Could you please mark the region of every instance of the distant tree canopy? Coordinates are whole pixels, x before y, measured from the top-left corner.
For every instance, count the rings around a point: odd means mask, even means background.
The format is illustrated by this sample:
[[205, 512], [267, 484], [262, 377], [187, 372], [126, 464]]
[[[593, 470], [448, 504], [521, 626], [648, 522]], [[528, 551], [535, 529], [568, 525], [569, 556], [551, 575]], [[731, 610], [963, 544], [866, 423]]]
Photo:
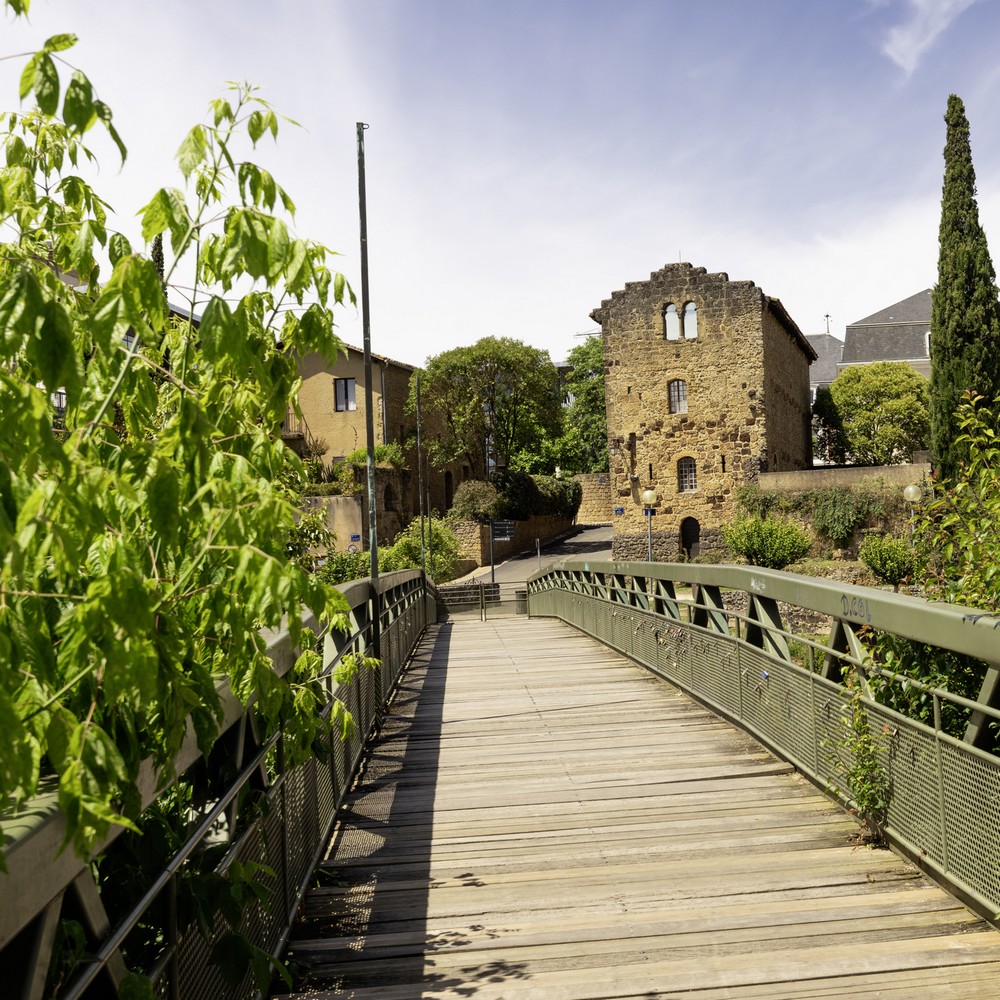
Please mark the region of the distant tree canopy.
[[603, 339], [599, 336], [592, 336], [578, 345], [568, 354], [567, 362], [572, 367], [566, 379], [566, 390], [572, 398], [565, 412], [565, 426], [561, 441], [561, 464], [565, 470], [581, 473], [606, 472], [609, 468], [606, 414]]
[[829, 461], [842, 462], [847, 459], [861, 465], [891, 465], [909, 461], [914, 451], [926, 448], [929, 434], [928, 382], [906, 362], [876, 362], [847, 368], [831, 384], [827, 393], [818, 394], [814, 411], [822, 424], [817, 441], [817, 452]]
[[932, 366], [930, 412], [935, 467], [943, 479], [953, 479], [961, 462], [968, 459], [968, 443], [962, 439], [956, 414], [964, 392], [968, 390], [992, 401], [1000, 392], [1000, 315], [994, 269], [985, 235], [979, 221], [974, 170], [969, 139], [969, 127], [962, 100], [954, 94], [949, 96], [946, 116], [945, 166], [939, 236], [938, 282], [933, 291], [930, 348]]
[[553, 474], [557, 467], [567, 474], [604, 472], [608, 471], [608, 460], [603, 345], [600, 336], [592, 336], [569, 352], [567, 360], [568, 373], [563, 380], [564, 393], [569, 400], [562, 413], [562, 433], [557, 437], [539, 436], [512, 458], [512, 467], [534, 474]]
[[[429, 439], [428, 450], [436, 466], [460, 459], [468, 462], [474, 478], [486, 478], [491, 459], [499, 469], [508, 467], [519, 450], [537, 448], [541, 440], [558, 437], [561, 431], [562, 397], [558, 374], [547, 353], [511, 338], [484, 337], [471, 346], [452, 349], [430, 358], [420, 377], [421, 406], [424, 417], [432, 419], [443, 429], [439, 437]], [[416, 414], [417, 380], [412, 378], [407, 413]]]

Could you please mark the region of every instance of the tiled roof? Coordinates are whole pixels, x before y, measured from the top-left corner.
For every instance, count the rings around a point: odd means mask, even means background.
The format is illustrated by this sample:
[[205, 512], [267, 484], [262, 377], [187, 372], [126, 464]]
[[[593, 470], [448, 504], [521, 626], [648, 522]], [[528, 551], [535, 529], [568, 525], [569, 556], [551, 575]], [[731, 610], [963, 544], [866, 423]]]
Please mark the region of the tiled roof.
[[927, 335], [930, 328], [931, 310], [931, 290], [927, 289], [881, 310], [846, 327], [842, 364], [856, 364], [876, 361], [924, 359], [928, 357]]
[[[415, 366], [372, 352], [372, 359], [380, 363], [392, 365], [400, 368], [412, 373], [418, 369]], [[350, 351], [363, 355], [365, 348], [345, 343], [345, 347]]]
[[884, 325], [890, 323], [912, 323], [929, 325], [931, 317], [931, 296], [932, 290], [928, 288], [849, 325], [848, 328], [861, 326]]
[[841, 360], [844, 347], [844, 342], [830, 334], [826, 333], [805, 336], [817, 355], [817, 359], [810, 367], [810, 383], [823, 385], [831, 383], [837, 377], [837, 366]]

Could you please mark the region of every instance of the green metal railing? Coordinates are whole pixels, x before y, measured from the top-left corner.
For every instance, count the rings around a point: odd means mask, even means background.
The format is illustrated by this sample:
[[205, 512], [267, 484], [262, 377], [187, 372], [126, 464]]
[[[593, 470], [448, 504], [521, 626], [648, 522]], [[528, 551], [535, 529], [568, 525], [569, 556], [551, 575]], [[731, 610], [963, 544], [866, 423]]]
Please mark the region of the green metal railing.
[[[855, 669], [865, 692], [861, 699], [890, 795], [883, 829], [891, 843], [986, 916], [1000, 914], [1000, 757], [996, 756], [1000, 696], [1000, 617], [961, 607], [753, 567], [565, 561], [541, 571], [528, 581], [528, 614], [560, 618], [667, 679], [752, 734], [820, 786], [851, 807], [853, 794], [844, 775], [844, 760], [853, 752], [846, 722], [851, 694], [842, 682], [845, 670]], [[921, 679], [874, 664], [865, 642], [871, 629], [980, 660], [981, 683], [976, 697], [965, 697]], [[893, 709], [871, 694], [890, 685], [926, 706], [923, 720]], [[960, 717], [961, 734], [945, 732], [942, 716]], [[789, 624], [804, 617], [807, 625]]]
[[[348, 632], [328, 632], [322, 641], [328, 701], [324, 713], [339, 699], [352, 715], [357, 728], [346, 740], [334, 739], [331, 752], [291, 769], [284, 766], [280, 732], [258, 741], [252, 707], [246, 711], [223, 684], [219, 691], [226, 719], [210, 760], [201, 760], [192, 735], [174, 763], [178, 774], [197, 774], [198, 786], [207, 789], [192, 832], [161, 871], [149, 873], [150, 884], [124, 915], [109, 919], [102, 895], [106, 887], [95, 881], [89, 864], [59, 848], [63, 826], [54, 795], [41, 796], [14, 817], [0, 817], [0, 829], [8, 870], [0, 876], [0, 972], [4, 997], [34, 1000], [53, 994], [45, 984], [60, 926], [70, 919], [86, 933], [86, 955], [56, 994], [61, 1000], [89, 1000], [117, 995], [127, 974], [130, 936], [138, 930], [158, 944], [150, 966], [134, 970], [151, 977], [156, 995], [174, 1000], [233, 1000], [259, 995], [248, 961], [241, 982], [226, 978], [210, 956], [231, 929], [218, 914], [207, 933], [177, 911], [177, 882], [210, 844], [221, 857], [212, 870], [224, 874], [239, 862], [266, 865], [268, 871], [257, 879], [268, 888], [267, 902], [249, 905], [236, 928], [252, 946], [271, 955], [280, 954], [302, 898], [364, 750], [412, 650], [435, 610], [422, 572], [408, 571], [382, 576], [375, 587], [366, 579], [341, 586], [350, 608]], [[379, 669], [362, 669], [350, 684], [334, 683], [335, 666], [348, 653], [381, 657]], [[278, 674], [289, 670], [297, 655], [286, 631], [269, 636], [268, 651]], [[148, 805], [164, 792], [150, 781], [138, 790]]]

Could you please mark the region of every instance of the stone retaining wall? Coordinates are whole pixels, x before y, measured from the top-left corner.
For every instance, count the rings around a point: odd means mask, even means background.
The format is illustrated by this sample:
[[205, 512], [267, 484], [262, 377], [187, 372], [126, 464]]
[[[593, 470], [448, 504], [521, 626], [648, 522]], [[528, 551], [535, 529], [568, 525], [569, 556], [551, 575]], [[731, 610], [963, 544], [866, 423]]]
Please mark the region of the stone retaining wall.
[[[561, 516], [545, 515], [514, 522], [514, 538], [508, 541], [494, 540], [494, 561], [498, 563], [520, 553], [534, 551], [535, 540], [539, 539], [543, 544], [571, 530], [572, 522]], [[463, 562], [468, 559], [476, 566], [490, 565], [490, 525], [469, 521], [451, 521], [449, 526], [459, 539]]]
[[856, 485], [863, 480], [881, 479], [887, 484], [897, 484], [901, 489], [910, 484], [919, 484], [930, 480], [931, 467], [928, 462], [887, 466], [857, 467], [819, 467], [803, 470], [760, 474], [757, 480], [761, 489], [781, 493], [790, 493], [826, 487]]

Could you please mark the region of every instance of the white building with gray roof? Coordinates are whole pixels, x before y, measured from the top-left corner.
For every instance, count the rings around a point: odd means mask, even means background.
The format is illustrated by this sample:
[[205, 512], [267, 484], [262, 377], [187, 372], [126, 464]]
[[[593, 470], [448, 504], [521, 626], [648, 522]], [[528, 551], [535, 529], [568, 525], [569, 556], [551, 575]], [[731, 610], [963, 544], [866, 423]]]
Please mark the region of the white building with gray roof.
[[841, 359], [838, 365], [838, 372], [849, 366], [882, 361], [905, 361], [925, 377], [930, 377], [930, 358], [929, 347], [931, 312], [931, 289], [926, 289], [847, 326]]

